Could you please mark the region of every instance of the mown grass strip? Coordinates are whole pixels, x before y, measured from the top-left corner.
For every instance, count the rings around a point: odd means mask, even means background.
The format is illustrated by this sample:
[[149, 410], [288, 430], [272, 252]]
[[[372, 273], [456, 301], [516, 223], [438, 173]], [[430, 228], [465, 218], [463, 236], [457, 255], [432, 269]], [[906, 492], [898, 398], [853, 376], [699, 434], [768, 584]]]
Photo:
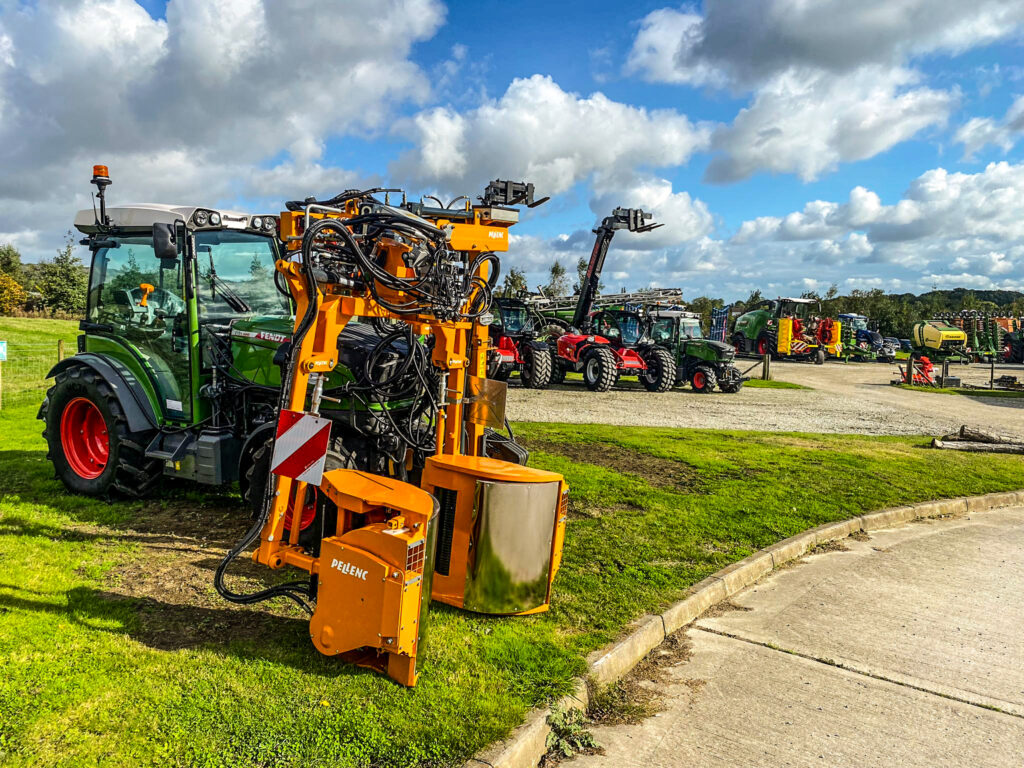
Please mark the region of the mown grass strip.
[[[420, 685], [411, 690], [317, 654], [310, 644], [306, 621], [283, 604], [244, 609], [224, 603], [213, 593], [211, 580], [220, 552], [249, 525], [238, 497], [179, 485], [148, 501], [111, 504], [67, 495], [52, 477], [33, 404], [9, 411], [0, 426], [0, 562], [0, 762], [16, 767], [78, 764], [226, 766], [242, 765], [453, 766], [518, 724], [528, 708], [567, 693], [589, 652], [613, 640], [637, 615], [662, 609], [707, 575], [773, 542], [817, 525], [886, 506], [951, 496], [1021, 488], [1024, 458], [931, 452], [926, 439], [530, 424], [516, 426], [517, 433], [534, 451], [531, 464], [564, 472], [572, 486], [572, 515], [551, 613], [524, 619], [489, 619], [434, 606]], [[282, 576], [239, 564], [240, 577], [269, 580]]]

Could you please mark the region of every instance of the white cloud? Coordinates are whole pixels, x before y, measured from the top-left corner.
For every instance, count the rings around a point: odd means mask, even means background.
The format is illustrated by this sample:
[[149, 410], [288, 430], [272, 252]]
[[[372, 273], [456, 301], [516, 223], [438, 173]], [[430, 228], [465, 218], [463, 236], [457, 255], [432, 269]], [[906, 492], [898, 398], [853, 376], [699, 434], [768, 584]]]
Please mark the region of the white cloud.
[[731, 125], [718, 128], [713, 138], [713, 148], [719, 152], [707, 168], [706, 180], [719, 183], [739, 181], [759, 171], [796, 174], [804, 180], [814, 180], [824, 172], [834, 170], [840, 162], [852, 162], [872, 157], [932, 126], [943, 125], [956, 98], [953, 93], [916, 86], [919, 78], [911, 71], [870, 66], [842, 76], [822, 72], [811, 75], [789, 71], [781, 73], [758, 89], [750, 106], [740, 111]]
[[880, 0], [704, 0], [702, 17], [688, 7], [659, 9], [644, 17], [627, 64], [627, 70], [642, 72], [651, 81], [714, 85], [726, 80], [747, 88], [794, 69], [822, 70], [840, 74], [854, 71], [865, 65], [894, 66], [915, 55], [937, 52], [953, 54], [1013, 36], [1024, 27], [1024, 5], [1017, 0]]
[[1024, 96], [1018, 96], [1001, 120], [977, 117], [972, 118], [957, 130], [955, 137], [955, 141], [964, 145], [964, 159], [970, 159], [978, 152], [990, 144], [1001, 148], [1004, 153], [1009, 152], [1020, 138], [1024, 135]]
[[559, 194], [598, 171], [611, 174], [628, 172], [638, 166], [671, 167], [685, 163], [694, 152], [707, 148], [711, 127], [692, 123], [684, 115], [671, 110], [648, 110], [614, 101], [599, 92], [586, 97], [565, 91], [548, 76], [537, 75], [513, 81], [502, 96], [463, 113], [443, 106], [425, 111], [402, 123], [399, 129], [416, 144], [393, 165], [392, 173], [415, 184], [435, 185], [447, 192], [459, 193], [478, 188], [494, 177], [524, 179], [534, 182], [541, 195]]
[[18, 203], [35, 203], [17, 225], [54, 232], [66, 228], [76, 205], [88, 204], [88, 172], [93, 163], [107, 163], [115, 181], [110, 195], [121, 201], [138, 200], [229, 202], [242, 194], [269, 192], [271, 181], [303, 195], [334, 191], [318, 185], [345, 182], [355, 174], [323, 165], [324, 143], [336, 135], [381, 131], [401, 104], [420, 104], [430, 92], [429, 81], [408, 57], [414, 44], [433, 35], [446, 14], [439, 0], [398, 0], [352, 3], [346, 8], [343, 25], [295, 22], [310, 15], [310, 0], [169, 0], [165, 20], [155, 20], [133, 0], [40, 0], [32, 5], [5, 3], [0, 19], [0, 222], [0, 230], [11, 230]]
[[[828, 274], [855, 273], [850, 277], [864, 284], [882, 269], [907, 288], [927, 289], [932, 285], [982, 287], [1021, 287], [1024, 283], [1024, 221], [1019, 213], [1024, 207], [1024, 166], [998, 162], [975, 174], [951, 173], [941, 167], [925, 172], [911, 183], [903, 198], [890, 205], [883, 204], [876, 194], [862, 187], [853, 188], [846, 202], [811, 201], [801, 210], [782, 217], [765, 217], [744, 222], [729, 243], [731, 261], [752, 253], [773, 266], [773, 272], [785, 274], [794, 263], [828, 265]], [[819, 272], [814, 266], [803, 268]]]
[[[650, 81], [729, 89], [738, 94], [751, 93], [751, 102], [730, 125], [717, 129], [712, 146], [718, 152], [707, 169], [706, 180], [719, 183], [737, 182], [758, 172], [791, 173], [810, 181], [844, 163], [873, 157], [929, 128], [944, 126], [959, 97], [959, 91], [928, 88], [909, 64], [916, 56], [938, 53], [952, 55], [1018, 34], [1024, 27], [1024, 4], [1016, 0], [859, 0], [705, 0], [701, 14], [691, 7], [657, 9], [644, 17], [623, 70]], [[993, 141], [991, 125], [973, 122], [964, 128], [966, 142]]]

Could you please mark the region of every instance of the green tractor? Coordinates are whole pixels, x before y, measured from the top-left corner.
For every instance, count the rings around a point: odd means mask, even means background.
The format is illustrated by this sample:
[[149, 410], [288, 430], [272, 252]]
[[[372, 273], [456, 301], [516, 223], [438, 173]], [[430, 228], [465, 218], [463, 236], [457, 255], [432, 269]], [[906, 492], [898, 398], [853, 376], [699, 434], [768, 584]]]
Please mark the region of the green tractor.
[[676, 385], [690, 383], [694, 391], [701, 393], [711, 393], [717, 386], [723, 393], [737, 393], [743, 385], [743, 379], [734, 363], [735, 349], [727, 343], [705, 338], [701, 326], [701, 316], [697, 313], [671, 309], [655, 309], [647, 313], [650, 324], [649, 334], [655, 343], [667, 349], [674, 357], [676, 364]]
[[[74, 221], [92, 255], [86, 309], [76, 354], [58, 363], [47, 376], [54, 379], [39, 412], [55, 472], [70, 491], [97, 496], [144, 496], [165, 476], [221, 486], [238, 480], [243, 497], [258, 509], [267, 482], [279, 407], [282, 368], [287, 367], [295, 321], [290, 298], [274, 266], [281, 255], [278, 218], [197, 206], [142, 205], [107, 208], [103, 191], [111, 183], [102, 165], [93, 170], [100, 212], [80, 211]], [[322, 381], [321, 416], [332, 421], [326, 469], [353, 468], [413, 480], [432, 451], [436, 393], [443, 385], [425, 344], [406, 326], [351, 322], [338, 337], [338, 365]], [[312, 523], [316, 511], [311, 500], [299, 519], [303, 530]], [[360, 194], [368, 206], [384, 206], [369, 191]]]
[[736, 319], [732, 341], [737, 354], [770, 355], [774, 358], [798, 360], [811, 360], [816, 364], [823, 364], [828, 355], [839, 356], [842, 349], [841, 326], [839, 322], [821, 316], [821, 303], [815, 299], [799, 298], [781, 298], [760, 302]]

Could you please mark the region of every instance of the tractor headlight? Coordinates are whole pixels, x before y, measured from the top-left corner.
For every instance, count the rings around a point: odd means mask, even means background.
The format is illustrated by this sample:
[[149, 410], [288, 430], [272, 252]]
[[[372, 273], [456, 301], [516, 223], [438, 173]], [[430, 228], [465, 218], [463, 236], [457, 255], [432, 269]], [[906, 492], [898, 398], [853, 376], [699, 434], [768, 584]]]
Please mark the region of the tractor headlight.
[[252, 218], [251, 223], [251, 227], [258, 229], [262, 229], [263, 225], [263, 219], [257, 216]]
[[269, 232], [275, 230], [277, 227], [277, 220], [273, 217], [265, 217], [263, 221], [263, 228]]
[[221, 215], [216, 212], [212, 212], [209, 217], [210, 223], [215, 226], [221, 224]]
[[197, 210], [193, 216], [193, 220], [196, 225], [201, 227], [206, 226], [210, 219], [209, 212], [202, 210]]

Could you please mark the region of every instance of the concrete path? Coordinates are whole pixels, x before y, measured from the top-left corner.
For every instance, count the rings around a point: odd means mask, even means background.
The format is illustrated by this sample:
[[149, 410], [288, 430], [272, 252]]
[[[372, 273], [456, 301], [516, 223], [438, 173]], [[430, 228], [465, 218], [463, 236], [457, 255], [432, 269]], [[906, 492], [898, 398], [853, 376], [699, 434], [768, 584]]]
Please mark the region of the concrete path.
[[1024, 508], [977, 513], [969, 518], [923, 522], [872, 534], [869, 541], [847, 540], [848, 550], [820, 554], [772, 575], [735, 597], [734, 609], [698, 621], [688, 632], [693, 656], [668, 672], [663, 712], [636, 725], [599, 727], [594, 732], [607, 754], [574, 759], [572, 768], [659, 768], [671, 766], [922, 766], [967, 766], [1018, 767], [1024, 765]]

